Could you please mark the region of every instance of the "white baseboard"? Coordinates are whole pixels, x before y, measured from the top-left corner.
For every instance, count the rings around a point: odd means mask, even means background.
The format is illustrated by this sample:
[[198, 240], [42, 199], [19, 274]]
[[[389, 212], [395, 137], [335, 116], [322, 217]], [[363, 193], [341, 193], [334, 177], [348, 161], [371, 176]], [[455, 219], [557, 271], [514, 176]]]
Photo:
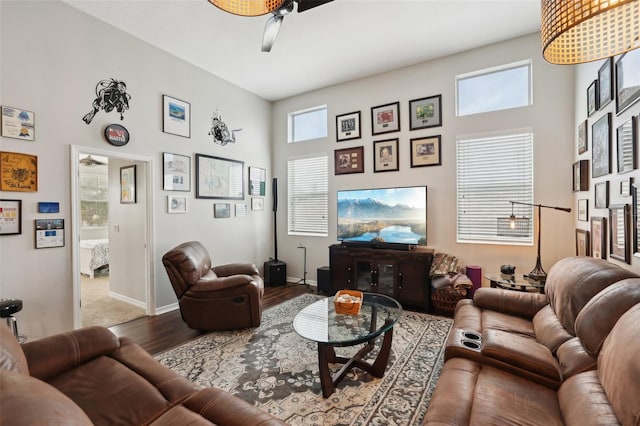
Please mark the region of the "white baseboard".
[[158, 315], [173, 311], [179, 309], [179, 306], [177, 302], [172, 304], [161, 307], [156, 308], [155, 313], [155, 315]]
[[141, 301], [122, 295], [121, 294], [109, 291], [108, 295], [113, 298], [132, 305], [143, 309], [146, 311], [147, 305], [145, 302]]

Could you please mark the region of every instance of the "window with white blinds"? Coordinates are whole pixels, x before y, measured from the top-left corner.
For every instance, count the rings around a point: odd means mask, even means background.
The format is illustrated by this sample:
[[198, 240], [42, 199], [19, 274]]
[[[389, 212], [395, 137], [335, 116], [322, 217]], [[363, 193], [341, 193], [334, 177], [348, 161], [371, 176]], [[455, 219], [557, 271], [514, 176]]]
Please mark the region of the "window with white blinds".
[[[533, 241], [533, 207], [523, 205], [512, 205], [511, 201], [526, 203], [533, 203], [533, 134], [528, 130], [505, 134], [458, 138], [456, 158], [457, 162], [457, 241], [461, 243], [497, 243], [531, 245]], [[510, 220], [511, 214], [515, 215], [516, 221]]]
[[328, 156], [319, 156], [300, 158], [288, 160], [288, 235], [297, 235], [328, 236]]

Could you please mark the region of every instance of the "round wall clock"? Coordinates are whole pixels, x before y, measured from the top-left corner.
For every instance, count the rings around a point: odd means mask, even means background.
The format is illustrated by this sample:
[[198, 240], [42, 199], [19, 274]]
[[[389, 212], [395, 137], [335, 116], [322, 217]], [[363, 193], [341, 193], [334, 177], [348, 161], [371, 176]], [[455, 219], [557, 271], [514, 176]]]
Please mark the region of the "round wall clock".
[[104, 132], [106, 140], [111, 144], [115, 146], [121, 146], [125, 145], [129, 142], [130, 136], [129, 132], [124, 126], [117, 124], [111, 124], [106, 127]]

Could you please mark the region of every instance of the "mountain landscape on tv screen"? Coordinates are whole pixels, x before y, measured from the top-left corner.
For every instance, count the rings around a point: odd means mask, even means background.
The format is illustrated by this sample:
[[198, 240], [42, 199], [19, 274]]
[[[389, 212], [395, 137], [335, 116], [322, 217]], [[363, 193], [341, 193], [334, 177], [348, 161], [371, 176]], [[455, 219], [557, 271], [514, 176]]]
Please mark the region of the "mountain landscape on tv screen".
[[378, 242], [426, 245], [426, 214], [424, 208], [413, 208], [404, 204], [391, 205], [379, 200], [369, 198], [365, 199], [346, 199], [338, 200], [338, 239], [345, 241]]

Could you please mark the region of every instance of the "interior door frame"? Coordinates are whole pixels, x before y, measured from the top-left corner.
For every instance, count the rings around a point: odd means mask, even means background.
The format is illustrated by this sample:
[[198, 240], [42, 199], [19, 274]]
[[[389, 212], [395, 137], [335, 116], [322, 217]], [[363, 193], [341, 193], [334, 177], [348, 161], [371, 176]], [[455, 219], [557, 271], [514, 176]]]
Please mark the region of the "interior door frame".
[[153, 231], [154, 227], [153, 200], [154, 196], [152, 188], [154, 165], [153, 157], [81, 146], [70, 145], [71, 195], [71, 233], [73, 288], [73, 306], [74, 328], [82, 327], [80, 303], [81, 299], [79, 252], [80, 224], [79, 185], [79, 163], [80, 155], [88, 154], [112, 158], [145, 163], [146, 183], [146, 217], [146, 250], [145, 273], [146, 315], [155, 315], [155, 288], [151, 283], [155, 282], [153, 265], [154, 253], [154, 236]]

